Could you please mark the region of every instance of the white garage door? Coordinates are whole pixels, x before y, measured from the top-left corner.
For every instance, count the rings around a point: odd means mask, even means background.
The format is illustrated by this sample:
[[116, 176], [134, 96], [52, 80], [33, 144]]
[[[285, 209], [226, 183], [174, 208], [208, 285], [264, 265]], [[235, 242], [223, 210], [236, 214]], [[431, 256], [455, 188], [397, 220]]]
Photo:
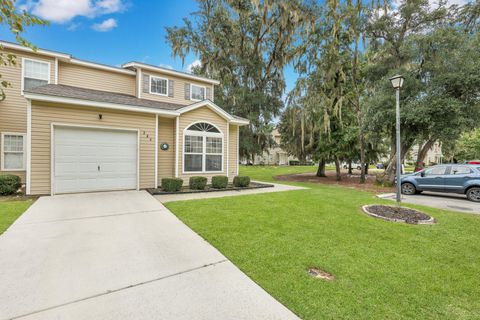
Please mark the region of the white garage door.
[[54, 193], [63, 193], [133, 189], [137, 188], [137, 131], [128, 131], [67, 127], [55, 127], [54, 132]]

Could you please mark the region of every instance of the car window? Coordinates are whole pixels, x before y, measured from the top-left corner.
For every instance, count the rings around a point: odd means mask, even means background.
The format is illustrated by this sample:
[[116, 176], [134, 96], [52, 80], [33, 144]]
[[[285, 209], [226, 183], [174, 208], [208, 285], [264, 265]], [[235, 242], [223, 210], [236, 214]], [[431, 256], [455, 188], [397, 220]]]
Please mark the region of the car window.
[[467, 174], [471, 173], [471, 169], [469, 167], [465, 166], [460, 166], [456, 165], [451, 167], [451, 174], [458, 175], [463, 174]]
[[446, 171], [446, 167], [444, 166], [440, 166], [442, 167], [434, 167], [430, 168], [425, 171], [425, 176], [442, 175], [444, 175]]

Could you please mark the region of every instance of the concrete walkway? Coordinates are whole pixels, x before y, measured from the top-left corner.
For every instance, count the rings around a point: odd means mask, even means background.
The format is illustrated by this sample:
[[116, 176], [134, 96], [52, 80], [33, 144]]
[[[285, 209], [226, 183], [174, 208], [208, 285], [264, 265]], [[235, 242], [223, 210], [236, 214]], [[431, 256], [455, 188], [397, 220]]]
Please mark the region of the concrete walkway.
[[[476, 214], [480, 214], [480, 203], [473, 202], [468, 200], [465, 195], [457, 194], [442, 193], [430, 192], [425, 191], [420, 194], [416, 195], [402, 195], [402, 201], [409, 203], [420, 205], [428, 206], [440, 209]], [[377, 197], [392, 200], [396, 199], [395, 193], [379, 194]]]
[[236, 191], [222, 191], [199, 193], [173, 194], [163, 195], [155, 195], [154, 197], [158, 200], [163, 203], [175, 201], [191, 200], [198, 199], [216, 198], [232, 196], [238, 196], [255, 194], [264, 193], [277, 192], [308, 189], [307, 188], [295, 186], [280, 184], [262, 182], [258, 182], [261, 183], [270, 184], [274, 187], [261, 188], [244, 190]]
[[0, 319], [177, 319], [298, 319], [295, 315], [274, 299], [238, 269], [219, 252], [181, 222], [161, 204], [146, 192], [123, 192], [99, 193], [42, 197], [0, 237]]

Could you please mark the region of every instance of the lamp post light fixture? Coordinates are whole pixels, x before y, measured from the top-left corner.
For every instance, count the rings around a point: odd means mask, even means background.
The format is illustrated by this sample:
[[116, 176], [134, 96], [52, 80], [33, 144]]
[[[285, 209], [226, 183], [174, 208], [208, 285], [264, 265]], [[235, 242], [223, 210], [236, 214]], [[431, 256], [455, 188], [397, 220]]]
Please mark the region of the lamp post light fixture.
[[404, 81], [404, 77], [401, 75], [397, 75], [390, 78], [391, 83], [393, 87], [396, 91], [396, 200], [397, 206], [401, 206], [401, 163], [400, 132], [400, 90], [403, 85]]

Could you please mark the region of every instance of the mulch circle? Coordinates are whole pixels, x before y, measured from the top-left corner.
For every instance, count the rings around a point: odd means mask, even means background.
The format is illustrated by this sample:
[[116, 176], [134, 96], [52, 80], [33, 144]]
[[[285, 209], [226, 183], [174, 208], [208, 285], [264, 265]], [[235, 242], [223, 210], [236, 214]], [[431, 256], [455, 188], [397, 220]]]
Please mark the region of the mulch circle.
[[404, 207], [400, 207], [383, 205], [367, 205], [362, 207], [363, 211], [369, 215], [374, 217], [383, 219], [388, 221], [408, 223], [409, 224], [432, 224], [436, 223], [434, 218], [422, 212], [412, 209]]

